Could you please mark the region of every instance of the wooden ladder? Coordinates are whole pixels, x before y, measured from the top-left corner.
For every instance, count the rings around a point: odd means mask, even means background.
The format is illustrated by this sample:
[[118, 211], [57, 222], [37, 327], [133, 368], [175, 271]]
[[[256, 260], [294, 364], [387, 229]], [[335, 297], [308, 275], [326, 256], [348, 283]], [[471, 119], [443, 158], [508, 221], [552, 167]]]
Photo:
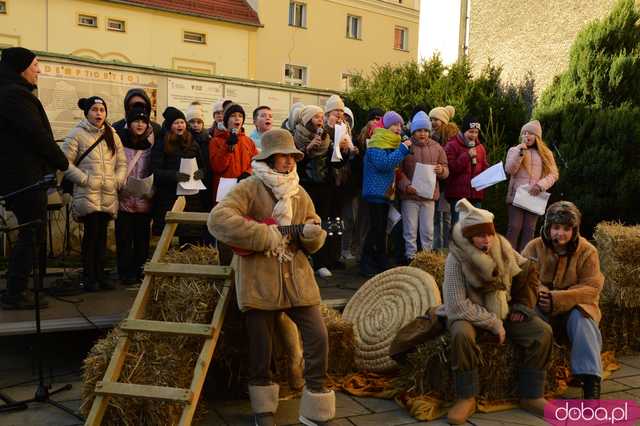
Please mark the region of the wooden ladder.
[[[120, 325], [123, 334], [119, 339], [104, 375], [103, 380], [96, 383], [95, 390], [96, 395], [85, 425], [95, 426], [100, 425], [109, 403], [110, 396], [122, 396], [179, 402], [185, 404], [178, 424], [186, 426], [191, 424], [225, 316], [233, 284], [232, 268], [224, 266], [160, 263], [170, 246], [178, 224], [206, 224], [208, 213], [183, 212], [185, 204], [185, 197], [178, 197], [171, 211], [166, 214], [166, 224], [150, 262], [145, 267], [145, 276], [128, 316]], [[157, 386], [122, 383], [118, 382], [124, 363], [129, 343], [128, 333], [136, 332], [159, 333], [181, 335], [202, 336], [204, 341], [199, 357], [196, 363], [190, 387], [186, 389]], [[224, 280], [224, 285], [210, 324], [181, 323], [149, 320], [142, 319], [151, 294], [152, 282], [155, 276], [186, 276], [220, 280]]]

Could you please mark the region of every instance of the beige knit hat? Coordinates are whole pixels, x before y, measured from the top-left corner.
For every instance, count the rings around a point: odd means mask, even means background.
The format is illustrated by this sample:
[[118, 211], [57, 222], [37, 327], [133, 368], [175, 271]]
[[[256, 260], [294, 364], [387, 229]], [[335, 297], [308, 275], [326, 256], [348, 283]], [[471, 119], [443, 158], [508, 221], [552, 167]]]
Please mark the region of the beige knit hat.
[[452, 105], [448, 105], [444, 107], [436, 107], [432, 109], [429, 113], [429, 117], [433, 119], [437, 119], [441, 121], [446, 125], [448, 124], [450, 120], [454, 117], [455, 113], [455, 109]]
[[331, 95], [327, 101], [326, 100], [325, 109], [325, 113], [328, 113], [335, 110], [343, 110], [344, 112], [345, 105], [343, 100], [337, 95]]
[[202, 105], [198, 102], [193, 102], [195, 103], [190, 104], [187, 110], [186, 115], [186, 119], [187, 121], [191, 121], [193, 119], [198, 119], [202, 121], [204, 121], [204, 113]]
[[525, 131], [529, 133], [539, 137], [541, 140], [542, 138], [542, 130], [541, 123], [537, 120], [532, 120], [524, 125], [521, 130], [521, 135], [523, 135]]
[[465, 197], [457, 202], [455, 208], [459, 215], [459, 221], [463, 236], [467, 238], [471, 238], [483, 233], [495, 234], [495, 228], [493, 222], [494, 217], [493, 213], [483, 209], [474, 207]]
[[271, 155], [278, 154], [292, 154], [296, 156], [296, 161], [300, 161], [304, 156], [304, 154], [296, 148], [293, 138], [290, 132], [284, 129], [271, 129], [263, 134], [261, 140], [262, 150], [252, 159], [259, 161], [268, 159]]
[[225, 99], [221, 99], [220, 101], [214, 103], [213, 105], [213, 109], [212, 113], [221, 112], [223, 112], [224, 108], [223, 109], [223, 104], [225, 101]]
[[306, 126], [309, 121], [318, 113], [324, 113], [321, 107], [314, 105], [306, 105], [300, 110], [299, 116], [301, 123]]

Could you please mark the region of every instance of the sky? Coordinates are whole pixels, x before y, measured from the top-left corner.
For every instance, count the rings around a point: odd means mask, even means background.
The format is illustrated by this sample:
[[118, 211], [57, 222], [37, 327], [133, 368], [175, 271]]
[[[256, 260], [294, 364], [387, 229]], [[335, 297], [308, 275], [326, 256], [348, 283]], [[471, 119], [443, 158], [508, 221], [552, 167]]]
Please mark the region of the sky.
[[445, 64], [451, 64], [457, 60], [458, 50], [460, 12], [460, 5], [462, 0], [420, 0], [420, 28], [419, 37], [418, 60], [425, 58], [430, 58], [436, 51], [440, 53]]

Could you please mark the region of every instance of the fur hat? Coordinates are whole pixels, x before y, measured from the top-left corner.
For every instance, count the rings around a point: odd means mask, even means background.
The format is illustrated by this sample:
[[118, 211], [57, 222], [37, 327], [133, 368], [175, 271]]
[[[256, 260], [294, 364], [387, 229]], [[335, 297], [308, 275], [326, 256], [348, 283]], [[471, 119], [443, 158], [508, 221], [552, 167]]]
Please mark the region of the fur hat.
[[264, 161], [274, 154], [292, 154], [296, 156], [296, 161], [300, 161], [304, 156], [304, 154], [296, 148], [293, 138], [290, 132], [284, 129], [273, 129], [264, 133], [261, 138], [262, 150], [257, 155], [253, 157], [253, 160], [260, 161], [260, 160]]
[[162, 114], [165, 120], [162, 125], [163, 129], [169, 130], [174, 122], [179, 119], [182, 119], [186, 121], [185, 115], [178, 109], [169, 105]]
[[325, 113], [328, 113], [335, 110], [343, 110], [344, 112], [345, 105], [343, 100], [337, 95], [331, 95], [327, 101], [326, 100], [325, 109]]
[[427, 129], [430, 133], [432, 130], [432, 125], [430, 119], [424, 111], [420, 111], [416, 113], [411, 122], [410, 132], [412, 134], [418, 130], [423, 129]]
[[388, 129], [391, 126], [395, 124], [399, 124], [403, 125], [404, 121], [402, 117], [397, 112], [393, 111], [389, 111], [384, 114], [384, 115], [382, 120], [384, 128]]
[[482, 233], [495, 234], [495, 229], [493, 221], [494, 217], [493, 213], [483, 209], [474, 207], [465, 197], [457, 202], [455, 208], [459, 215], [459, 222], [461, 226], [462, 235], [469, 239]]
[[306, 105], [300, 110], [299, 114], [299, 118], [301, 123], [306, 126], [313, 117], [314, 116], [319, 113], [323, 113], [323, 109], [318, 106], [314, 105]]
[[555, 224], [559, 224], [571, 226], [573, 230], [572, 238], [568, 245], [567, 250], [569, 253], [574, 252], [577, 248], [580, 231], [581, 217], [581, 212], [572, 202], [566, 201], [559, 201], [550, 205], [545, 213], [544, 222], [541, 231], [541, 237], [546, 246], [552, 247], [553, 246], [550, 234], [551, 225]]
[[232, 103], [231, 103], [227, 105], [227, 106], [224, 110], [223, 121], [223, 125], [228, 128], [228, 121], [231, 115], [234, 113], [238, 112], [242, 114], [242, 124], [243, 126], [246, 118], [245, 112], [242, 106], [238, 104]]
[[196, 102], [198, 101], [191, 103], [188, 108], [186, 114], [186, 121], [190, 121], [194, 119], [198, 119], [204, 122], [204, 113], [202, 105], [198, 102]]
[[0, 61], [0, 63], [7, 68], [14, 71], [18, 74], [20, 74], [28, 68], [36, 57], [34, 53], [28, 49], [21, 47], [11, 47], [2, 50], [2, 55]]
[[468, 115], [463, 118], [462, 127], [461, 131], [464, 133], [472, 128], [472, 127], [478, 129], [479, 132], [481, 129], [479, 120], [474, 116], [470, 115]]
[[443, 122], [444, 125], [448, 124], [450, 120], [454, 117], [455, 113], [455, 109], [452, 105], [448, 105], [444, 107], [436, 107], [432, 109], [429, 113], [429, 117], [433, 119], [437, 119]]
[[77, 104], [80, 109], [84, 111], [85, 118], [87, 116], [89, 111], [93, 105], [98, 104], [103, 105], [107, 114], [108, 112], [107, 105], [103, 98], [97, 96], [93, 96], [88, 98], [80, 98]]
[[527, 123], [523, 126], [521, 130], [520, 135], [523, 135], [525, 131], [536, 136], [541, 139], [542, 139], [542, 129], [541, 124], [538, 120], [534, 120]]

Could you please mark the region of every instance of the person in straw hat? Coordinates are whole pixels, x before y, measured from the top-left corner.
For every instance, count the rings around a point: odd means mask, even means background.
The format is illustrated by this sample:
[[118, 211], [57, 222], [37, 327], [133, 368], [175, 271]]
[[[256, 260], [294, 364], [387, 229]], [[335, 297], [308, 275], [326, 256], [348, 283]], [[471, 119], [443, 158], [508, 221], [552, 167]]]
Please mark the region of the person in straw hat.
[[[272, 129], [262, 136], [263, 149], [252, 161], [253, 175], [239, 183], [211, 212], [208, 219], [208, 229], [216, 238], [226, 244], [255, 252], [249, 256], [234, 256], [232, 266], [236, 273], [236, 290], [239, 308], [245, 313], [250, 349], [249, 394], [256, 425], [274, 425], [273, 417], [278, 405], [278, 385], [272, 382], [270, 366], [274, 325], [277, 315], [284, 312], [296, 323], [302, 334], [304, 357], [304, 378], [306, 382], [300, 405], [300, 422], [306, 425], [324, 425], [335, 415], [335, 393], [326, 388], [328, 353], [328, 335], [319, 308], [320, 292], [306, 254], [316, 252], [325, 243], [326, 233], [322, 228], [310, 197], [299, 184], [295, 163], [303, 158], [303, 153], [296, 149], [292, 135], [285, 129]], [[294, 236], [283, 236], [277, 226], [258, 222], [267, 218], [274, 218], [280, 226], [302, 224], [302, 232]]]
[[456, 396], [456, 402], [448, 413], [448, 423], [453, 424], [464, 424], [475, 411], [479, 384], [478, 368], [481, 355], [475, 337], [483, 331], [494, 334], [501, 345], [508, 338], [524, 349], [523, 364], [519, 371], [518, 388], [523, 408], [539, 416], [544, 415], [544, 407], [547, 402], [543, 397], [546, 369], [551, 354], [553, 338], [551, 327], [538, 316], [532, 308], [535, 301], [534, 291], [522, 281], [513, 279], [527, 267], [527, 260], [516, 252], [505, 238], [495, 232], [492, 212], [474, 207], [467, 199], [461, 199], [455, 206], [460, 218], [453, 228], [448, 256], [446, 260], [443, 288], [444, 303], [451, 337], [451, 358]]
[[599, 306], [600, 293], [604, 283], [604, 277], [600, 270], [598, 252], [596, 248], [580, 235], [579, 228], [582, 214], [573, 203], [566, 201], [559, 201], [548, 207], [541, 232], [541, 236], [531, 241], [523, 251], [523, 255], [537, 259], [540, 266], [540, 279], [538, 307], [545, 317], [552, 318], [553, 327], [565, 331], [571, 345], [571, 372], [583, 380], [583, 399], [600, 399], [600, 393], [602, 370], [601, 359], [602, 339], [598, 324], [602, 316]]

